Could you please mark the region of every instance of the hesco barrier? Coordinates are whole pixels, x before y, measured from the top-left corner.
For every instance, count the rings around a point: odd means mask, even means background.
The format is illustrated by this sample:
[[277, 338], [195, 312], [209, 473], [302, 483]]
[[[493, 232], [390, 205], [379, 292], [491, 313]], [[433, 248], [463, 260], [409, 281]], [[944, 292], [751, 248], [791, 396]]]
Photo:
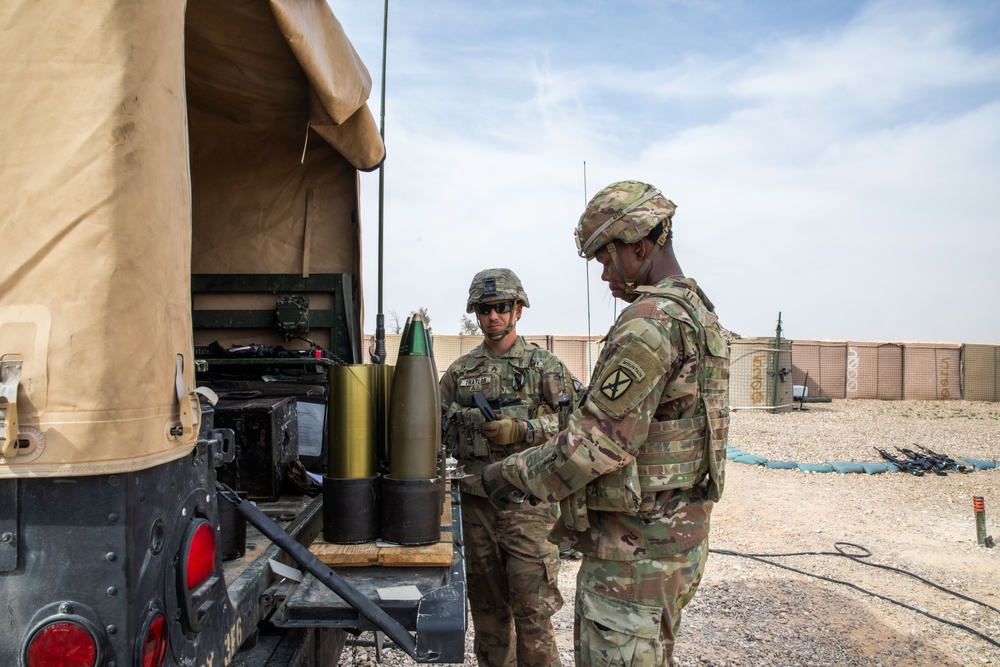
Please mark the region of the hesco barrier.
[[599, 337], [589, 339], [585, 336], [574, 337], [558, 336], [551, 336], [548, 349], [565, 363], [575, 377], [585, 385], [589, 384], [592, 369], [599, 356], [601, 347], [598, 343]]
[[[576, 378], [585, 385], [589, 383], [591, 370], [600, 353], [600, 336], [591, 337], [581, 336], [524, 336], [527, 342], [536, 344], [543, 349], [547, 349], [561, 359]], [[439, 377], [444, 374], [451, 363], [461, 356], [468, 353], [483, 341], [482, 335], [432, 335], [433, 352]], [[395, 365], [400, 339], [400, 334], [386, 334], [386, 364]], [[374, 338], [372, 334], [365, 334], [363, 346], [363, 360], [369, 361]]]
[[1000, 400], [1000, 346], [994, 345], [979, 345], [965, 344], [962, 353], [963, 377], [963, 397], [967, 400], [990, 401], [995, 402]]
[[961, 344], [928, 343], [903, 343], [903, 400], [961, 400]]
[[[784, 412], [793, 408], [793, 385], [802, 385], [808, 371], [808, 396], [836, 399], [923, 400], [967, 400], [1000, 401], [1000, 345], [978, 345], [950, 343], [924, 343], [782, 340], [775, 365], [775, 338], [737, 338], [730, 343], [730, 405], [736, 409], [773, 409]], [[527, 340], [555, 354], [567, 365], [575, 377], [586, 385], [590, 381], [591, 370], [600, 353], [599, 337], [573, 336], [525, 336]], [[482, 335], [433, 335], [432, 339], [436, 365], [440, 376], [455, 359], [482, 343]], [[395, 364], [400, 335], [386, 334], [387, 364]], [[363, 359], [367, 362], [373, 336], [365, 334]]]
[[843, 342], [811, 341], [794, 340], [792, 344], [792, 377], [794, 385], [804, 385], [808, 387], [808, 395], [841, 399], [846, 397], [847, 343]]
[[739, 338], [730, 343], [730, 376], [729, 380], [730, 406], [735, 409], [773, 409], [779, 412], [789, 411], [793, 408], [792, 353], [792, 341], [782, 340], [779, 350], [773, 338]]
[[895, 343], [863, 342], [847, 342], [845, 397], [849, 399], [903, 400], [903, 348], [901, 344]]
[[[439, 379], [454, 360], [474, 349], [483, 339], [479, 336], [435, 336], [431, 335], [434, 357]], [[387, 348], [390, 347], [388, 334], [387, 337]], [[390, 359], [394, 358], [390, 354]]]

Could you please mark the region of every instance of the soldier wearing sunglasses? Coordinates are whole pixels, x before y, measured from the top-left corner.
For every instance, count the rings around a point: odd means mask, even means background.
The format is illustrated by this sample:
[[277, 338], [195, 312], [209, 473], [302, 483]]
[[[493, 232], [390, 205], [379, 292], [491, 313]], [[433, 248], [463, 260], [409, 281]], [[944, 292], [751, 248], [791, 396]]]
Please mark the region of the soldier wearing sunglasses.
[[466, 476], [460, 480], [463, 530], [470, 606], [475, 632], [474, 649], [480, 667], [494, 667], [560, 665], [550, 618], [564, 602], [558, 590], [559, 549], [546, 539], [558, 515], [558, 505], [522, 503], [496, 510], [486, 497], [479, 475], [485, 466], [544, 441], [559, 430], [559, 411], [575, 403], [578, 388], [566, 366], [555, 356], [518, 336], [515, 325], [530, 302], [517, 276], [510, 269], [496, 268], [478, 272], [470, 286], [466, 312], [475, 313], [485, 338], [480, 345], [451, 364], [439, 383], [445, 412], [443, 422], [444, 443], [464, 467]]

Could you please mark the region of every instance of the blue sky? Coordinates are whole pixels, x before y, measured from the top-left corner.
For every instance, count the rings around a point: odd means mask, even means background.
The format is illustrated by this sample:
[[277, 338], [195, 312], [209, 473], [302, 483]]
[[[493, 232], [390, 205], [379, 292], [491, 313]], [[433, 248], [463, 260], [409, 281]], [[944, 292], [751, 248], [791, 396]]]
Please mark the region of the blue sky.
[[[780, 311], [784, 336], [794, 339], [1000, 343], [1000, 312], [994, 292], [1000, 284], [1000, 4], [994, 1], [932, 0], [743, 2], [628, 0], [480, 0], [390, 1], [386, 66], [383, 302], [387, 320], [427, 307], [435, 333], [458, 333], [470, 279], [479, 269], [506, 265], [521, 276], [532, 303], [517, 329], [523, 334], [603, 335], [621, 308], [600, 279], [600, 266], [577, 257], [572, 232], [589, 197], [610, 182], [629, 178], [651, 182], [679, 206], [674, 219], [675, 247], [681, 266], [713, 299], [724, 326], [746, 336], [773, 336]], [[379, 119], [383, 8], [380, 0], [328, 0], [374, 79], [369, 107]], [[377, 298], [378, 173], [362, 174], [366, 332], [374, 331]]]

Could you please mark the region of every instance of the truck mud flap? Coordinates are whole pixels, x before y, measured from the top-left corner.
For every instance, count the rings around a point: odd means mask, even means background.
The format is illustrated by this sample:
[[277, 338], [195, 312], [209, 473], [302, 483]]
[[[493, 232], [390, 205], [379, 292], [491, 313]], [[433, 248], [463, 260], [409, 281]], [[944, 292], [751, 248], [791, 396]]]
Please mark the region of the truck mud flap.
[[464, 578], [460, 581], [454, 581], [448, 585], [430, 592], [421, 598], [417, 612], [416, 634], [417, 640], [416, 650], [418, 655], [427, 657], [429, 662], [452, 663], [460, 663], [464, 661], [465, 608], [466, 588]]

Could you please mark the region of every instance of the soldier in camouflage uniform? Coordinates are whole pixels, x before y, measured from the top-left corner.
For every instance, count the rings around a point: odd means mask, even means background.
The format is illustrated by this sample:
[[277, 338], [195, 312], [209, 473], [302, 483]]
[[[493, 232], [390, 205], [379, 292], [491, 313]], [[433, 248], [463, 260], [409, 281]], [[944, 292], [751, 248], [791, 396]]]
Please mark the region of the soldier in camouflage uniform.
[[513, 501], [561, 503], [562, 514], [550, 538], [585, 554], [577, 580], [574, 645], [577, 665], [673, 665], [673, 648], [683, 608], [692, 598], [701, 579], [707, 556], [710, 512], [723, 490], [726, 441], [728, 432], [728, 352], [713, 306], [692, 278], [684, 277], [673, 251], [671, 228], [675, 205], [651, 185], [625, 180], [604, 188], [589, 203], [575, 232], [581, 256], [598, 259], [613, 295], [630, 302], [608, 333], [590, 385], [562, 431], [540, 446], [487, 466], [481, 477], [490, 501], [501, 507]]
[[[465, 477], [460, 480], [462, 515], [469, 598], [475, 632], [474, 647], [479, 665], [493, 667], [560, 665], [550, 617], [563, 605], [558, 586], [559, 555], [556, 546], [546, 540], [558, 514], [558, 504], [513, 504], [500, 510], [490, 506], [478, 477], [486, 464], [538, 444], [559, 431], [559, 409], [566, 413], [578, 395], [571, 374], [558, 357], [519, 337], [515, 326], [529, 300], [517, 276], [509, 269], [489, 269], [476, 274], [469, 289], [467, 312], [475, 311], [484, 336], [483, 343], [451, 364], [440, 381], [445, 444], [464, 467]], [[474, 399], [479, 392], [499, 418], [488, 422]]]

